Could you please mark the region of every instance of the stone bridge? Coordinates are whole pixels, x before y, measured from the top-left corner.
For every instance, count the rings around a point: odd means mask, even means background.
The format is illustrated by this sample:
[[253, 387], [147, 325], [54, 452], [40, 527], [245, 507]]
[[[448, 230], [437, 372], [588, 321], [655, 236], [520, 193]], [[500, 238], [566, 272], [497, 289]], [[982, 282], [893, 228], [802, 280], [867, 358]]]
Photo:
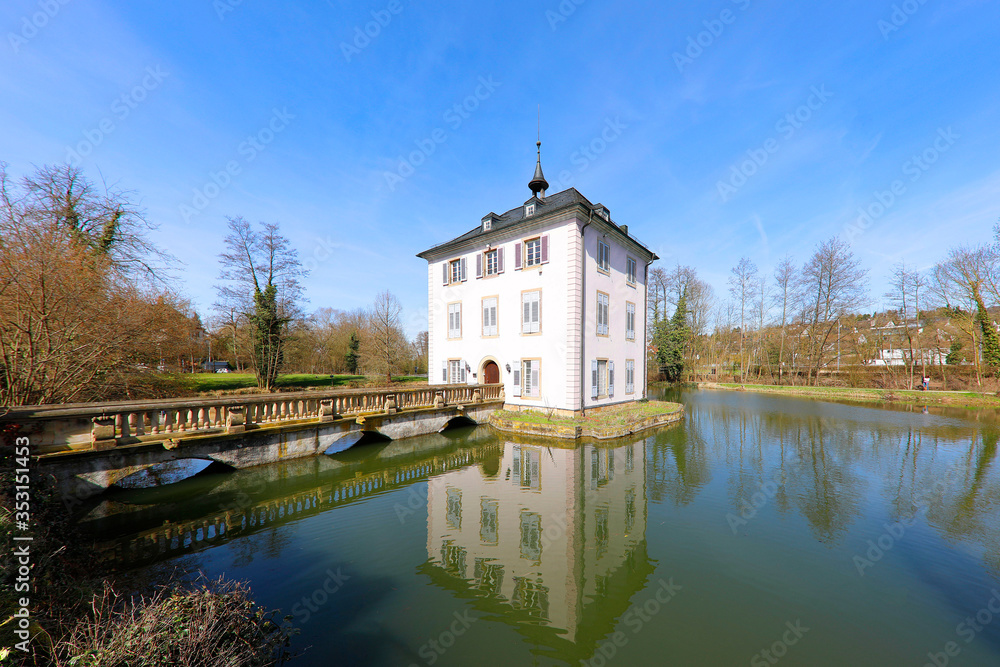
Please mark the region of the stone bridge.
[[15, 423], [18, 436], [28, 436], [42, 473], [54, 475], [65, 498], [81, 500], [97, 494], [131, 474], [167, 461], [198, 459], [214, 461], [237, 469], [324, 453], [346, 435], [357, 432], [384, 439], [398, 439], [440, 431], [455, 423], [482, 423], [503, 404], [503, 384], [424, 386], [406, 389], [353, 390], [255, 395], [209, 399], [183, 399], [107, 404], [90, 404], [15, 408], [0, 417], [0, 424]]

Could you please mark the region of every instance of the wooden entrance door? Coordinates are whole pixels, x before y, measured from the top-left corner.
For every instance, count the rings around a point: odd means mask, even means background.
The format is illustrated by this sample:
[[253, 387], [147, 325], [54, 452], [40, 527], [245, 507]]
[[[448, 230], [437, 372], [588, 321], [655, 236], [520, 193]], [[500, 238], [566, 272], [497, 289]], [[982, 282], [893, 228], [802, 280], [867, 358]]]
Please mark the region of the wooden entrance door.
[[483, 382], [486, 384], [496, 384], [500, 382], [499, 366], [494, 361], [489, 361], [484, 367], [483, 372]]

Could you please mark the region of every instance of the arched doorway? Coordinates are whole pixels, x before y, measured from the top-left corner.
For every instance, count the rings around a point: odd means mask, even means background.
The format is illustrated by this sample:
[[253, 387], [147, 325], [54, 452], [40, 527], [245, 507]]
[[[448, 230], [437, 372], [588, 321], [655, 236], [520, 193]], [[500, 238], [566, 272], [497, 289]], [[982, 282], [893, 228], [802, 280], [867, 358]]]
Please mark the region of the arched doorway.
[[500, 372], [497, 363], [491, 360], [486, 362], [483, 368], [483, 384], [496, 384], [500, 382]]

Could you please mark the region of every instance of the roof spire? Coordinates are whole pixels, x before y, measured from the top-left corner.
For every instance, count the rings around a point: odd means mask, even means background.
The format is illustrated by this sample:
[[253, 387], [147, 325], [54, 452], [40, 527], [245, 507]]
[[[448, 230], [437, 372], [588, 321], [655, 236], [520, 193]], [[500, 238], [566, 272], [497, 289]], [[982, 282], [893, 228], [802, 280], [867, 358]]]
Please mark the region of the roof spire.
[[539, 104], [538, 115], [538, 138], [536, 142], [537, 154], [536, 166], [533, 178], [529, 183], [529, 187], [533, 194], [542, 200], [545, 196], [545, 192], [549, 186], [543, 174], [540, 162], [540, 148], [541, 144], [540, 137], [540, 106]]

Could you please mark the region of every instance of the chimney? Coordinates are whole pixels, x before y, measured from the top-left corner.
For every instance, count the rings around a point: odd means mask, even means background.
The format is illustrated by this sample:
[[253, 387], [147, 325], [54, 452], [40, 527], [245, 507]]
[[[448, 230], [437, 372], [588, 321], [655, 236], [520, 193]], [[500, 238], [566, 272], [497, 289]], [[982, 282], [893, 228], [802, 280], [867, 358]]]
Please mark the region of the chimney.
[[620, 225], [620, 228], [623, 233], [627, 236], [628, 236], [628, 226], [626, 225]]

